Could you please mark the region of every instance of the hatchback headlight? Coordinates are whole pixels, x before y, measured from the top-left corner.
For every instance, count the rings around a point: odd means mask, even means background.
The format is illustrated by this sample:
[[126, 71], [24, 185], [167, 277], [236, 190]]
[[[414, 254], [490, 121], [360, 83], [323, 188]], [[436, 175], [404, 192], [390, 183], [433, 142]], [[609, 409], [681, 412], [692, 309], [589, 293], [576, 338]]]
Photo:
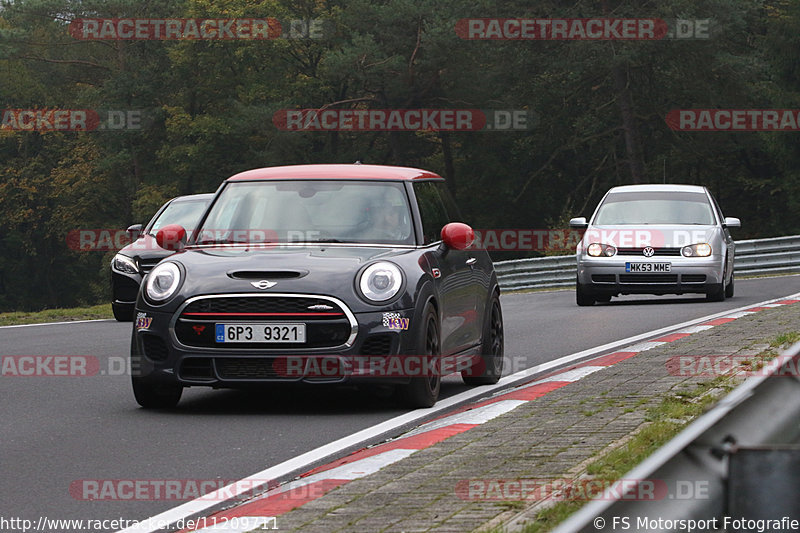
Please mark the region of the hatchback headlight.
[[587, 252], [589, 256], [596, 257], [613, 257], [617, 252], [617, 248], [611, 245], [596, 243], [591, 243], [587, 248]]
[[156, 303], [162, 303], [174, 295], [180, 284], [182, 277], [181, 271], [177, 264], [172, 262], [161, 263], [151, 270], [146, 279], [145, 284], [145, 294], [148, 299]]
[[122, 273], [134, 275], [139, 273], [139, 269], [133, 259], [121, 254], [116, 254], [113, 259], [111, 263], [112, 269]]
[[710, 245], [706, 243], [700, 243], [683, 247], [681, 252], [684, 257], [707, 257], [711, 255], [712, 249]]
[[399, 267], [392, 263], [383, 261], [374, 263], [370, 265], [362, 271], [358, 282], [358, 286], [365, 299], [371, 302], [382, 302], [392, 299], [399, 291], [403, 282], [403, 274]]

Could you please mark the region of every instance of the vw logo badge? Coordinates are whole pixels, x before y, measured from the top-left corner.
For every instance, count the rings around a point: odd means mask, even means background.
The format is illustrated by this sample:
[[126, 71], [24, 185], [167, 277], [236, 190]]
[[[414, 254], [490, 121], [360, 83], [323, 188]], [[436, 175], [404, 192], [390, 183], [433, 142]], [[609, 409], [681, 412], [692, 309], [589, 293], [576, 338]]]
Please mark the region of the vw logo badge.
[[655, 253], [655, 252], [654, 248], [648, 246], [643, 249], [643, 255], [646, 257], [652, 257]]
[[272, 287], [276, 285], [276, 282], [272, 282], [267, 280], [261, 280], [257, 282], [251, 282], [251, 285], [255, 287], [256, 288], [264, 290]]

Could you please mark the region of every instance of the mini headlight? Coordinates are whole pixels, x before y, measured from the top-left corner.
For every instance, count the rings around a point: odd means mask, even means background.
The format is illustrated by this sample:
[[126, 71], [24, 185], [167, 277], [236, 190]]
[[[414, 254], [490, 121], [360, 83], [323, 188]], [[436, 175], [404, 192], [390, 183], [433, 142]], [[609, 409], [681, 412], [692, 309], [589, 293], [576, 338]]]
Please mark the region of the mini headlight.
[[403, 280], [403, 275], [400, 269], [395, 264], [387, 262], [376, 262], [364, 269], [360, 275], [359, 284], [359, 288], [362, 294], [368, 301], [375, 302], [384, 302], [394, 297], [401, 288]]
[[112, 260], [111, 265], [113, 269], [122, 273], [135, 275], [139, 273], [139, 270], [135, 262], [130, 258], [121, 254], [116, 254]]
[[181, 278], [181, 271], [176, 263], [170, 262], [158, 264], [147, 276], [145, 284], [145, 294], [150, 300], [160, 303], [172, 297], [180, 284]]
[[587, 251], [588, 255], [594, 257], [601, 257], [599, 256], [612, 257], [617, 253], [617, 249], [611, 245], [597, 243], [593, 243], [588, 246]]
[[710, 245], [706, 243], [700, 243], [683, 247], [681, 252], [684, 257], [707, 257], [711, 255], [712, 250]]

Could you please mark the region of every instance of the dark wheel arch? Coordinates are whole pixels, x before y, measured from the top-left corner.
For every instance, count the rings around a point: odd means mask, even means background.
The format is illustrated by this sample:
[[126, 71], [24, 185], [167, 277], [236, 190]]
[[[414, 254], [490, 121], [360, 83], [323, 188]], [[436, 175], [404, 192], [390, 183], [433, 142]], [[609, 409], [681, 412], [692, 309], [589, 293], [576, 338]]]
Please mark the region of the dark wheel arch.
[[419, 328], [416, 333], [415, 351], [417, 356], [430, 356], [439, 358], [438, 364], [432, 365], [439, 370], [434, 372], [431, 376], [412, 377], [407, 385], [400, 386], [397, 392], [400, 400], [405, 406], [413, 408], [423, 408], [433, 406], [438, 399], [441, 386], [441, 318], [429, 299], [425, 305], [422, 315], [422, 321], [417, 323]]

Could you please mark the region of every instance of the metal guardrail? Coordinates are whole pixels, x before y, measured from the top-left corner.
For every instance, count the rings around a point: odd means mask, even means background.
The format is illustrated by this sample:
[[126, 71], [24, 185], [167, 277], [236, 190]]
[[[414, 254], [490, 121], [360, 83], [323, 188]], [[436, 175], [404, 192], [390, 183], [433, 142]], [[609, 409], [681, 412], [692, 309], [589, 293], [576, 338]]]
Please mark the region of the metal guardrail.
[[[576, 275], [576, 259], [574, 255], [566, 255], [495, 262], [495, 268], [501, 289], [508, 291], [535, 288], [553, 288], [574, 286]], [[734, 273], [741, 276], [800, 272], [800, 235], [783, 237], [736, 241], [736, 251]]]
[[[796, 343], [764, 368], [764, 376], [749, 378], [665, 445], [622, 478], [625, 488], [618, 482], [597, 499], [590, 502], [555, 529], [554, 533], [595, 533], [599, 531], [687, 531], [688, 520], [715, 522], [720, 530], [725, 522], [741, 518], [748, 520], [779, 520], [786, 516], [792, 519], [800, 519], [800, 508], [797, 504], [799, 482], [797, 466], [800, 462], [800, 397], [800, 380], [797, 369], [800, 362], [800, 343]], [[661, 482], [667, 487], [703, 487], [702, 494], [696, 491], [691, 496], [683, 498], [671, 491], [659, 498], [633, 500], [619, 494], [631, 494], [631, 482]], [[750, 452], [788, 452], [795, 471], [777, 464], [772, 457], [765, 461], [763, 453], [757, 456], [758, 477], [741, 476], [740, 464], [753, 463], [746, 455]], [[755, 531], [753, 527], [738, 527], [728, 524], [727, 531]], [[709, 531], [713, 529], [695, 527], [693, 531]], [[791, 530], [785, 526], [768, 530]], [[751, 501], [742, 504], [743, 497]], [[630, 527], [623, 527], [625, 519]]]

